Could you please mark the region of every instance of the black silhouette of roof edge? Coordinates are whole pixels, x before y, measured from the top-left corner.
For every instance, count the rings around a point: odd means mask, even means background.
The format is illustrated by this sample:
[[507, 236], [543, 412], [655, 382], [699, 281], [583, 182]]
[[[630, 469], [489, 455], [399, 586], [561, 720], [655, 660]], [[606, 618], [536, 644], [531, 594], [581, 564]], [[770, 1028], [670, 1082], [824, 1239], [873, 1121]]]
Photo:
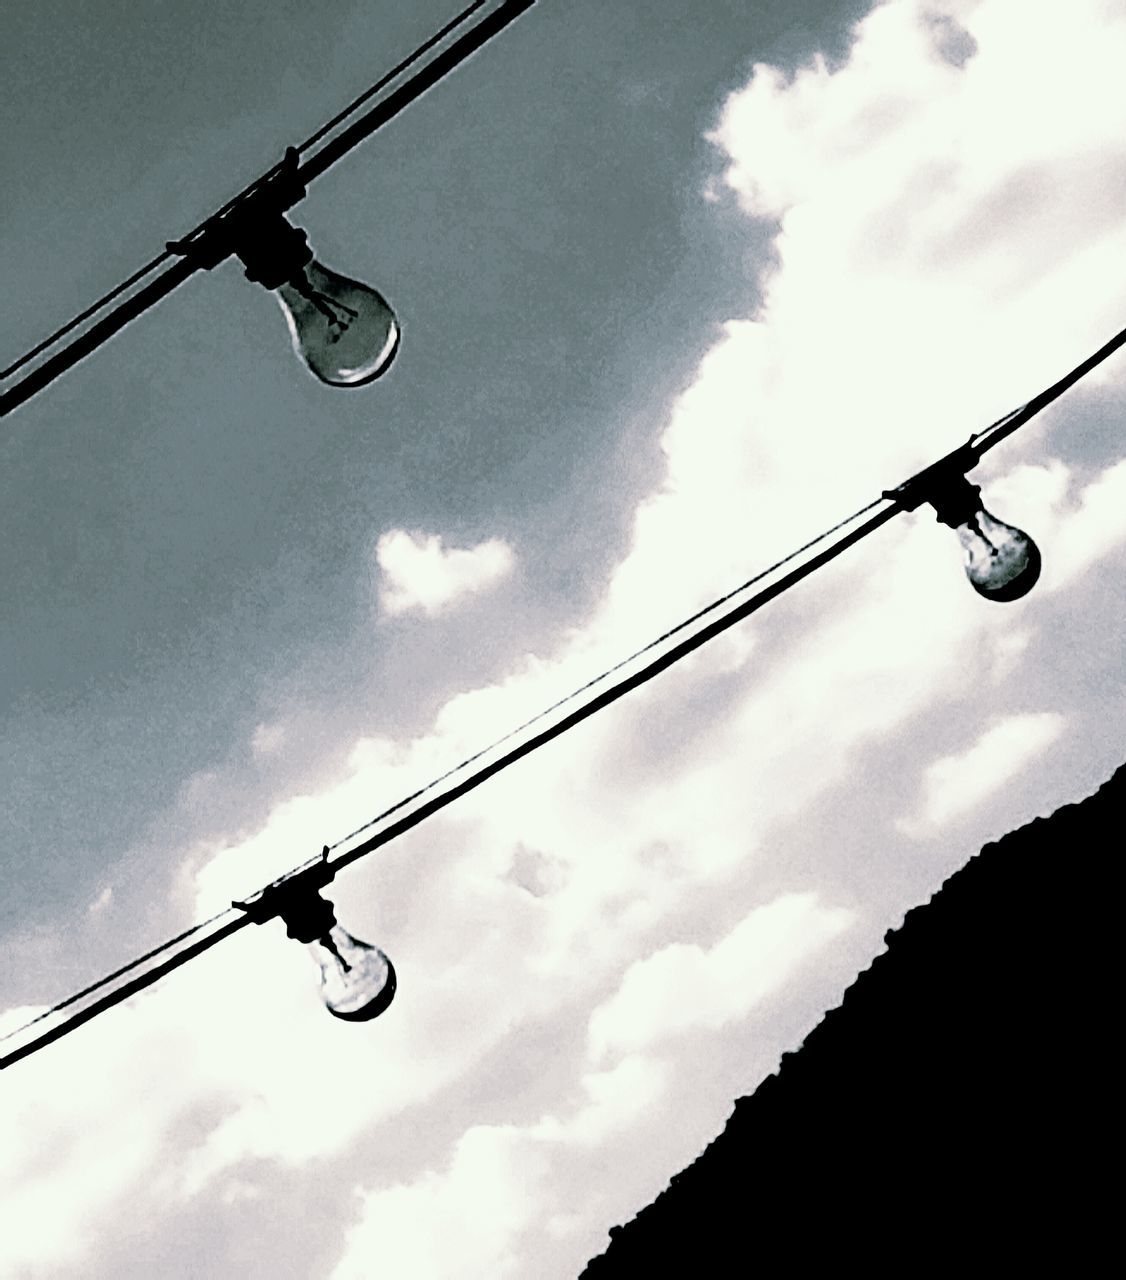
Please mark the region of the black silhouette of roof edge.
[[[1072, 1042], [1049, 1037], [1048, 1061], [1038, 1075], [1023, 1065], [1027, 1041], [1018, 1033], [1031, 1017], [1038, 1028], [1062, 972], [1071, 1013], [1079, 982], [1108, 976], [1109, 934], [1080, 928], [1047, 956], [1043, 941], [1046, 907], [1065, 913], [1072, 879], [1068, 861], [1057, 862], [1058, 880], [1045, 877], [1053, 851], [1083, 849], [1116, 829], [1126, 794], [1126, 764], [1091, 795], [1042, 816], [984, 846], [884, 935], [885, 947], [854, 979], [841, 998], [749, 1096], [739, 1097], [723, 1130], [630, 1223], [611, 1227], [609, 1248], [586, 1264], [580, 1280], [595, 1280], [654, 1267], [657, 1277], [690, 1263], [692, 1276], [743, 1274], [715, 1265], [742, 1232], [755, 1232], [751, 1250], [761, 1250], [764, 1238], [786, 1229], [839, 1235], [881, 1196], [896, 1195], [888, 1177], [860, 1161], [855, 1185], [811, 1185], [795, 1176], [818, 1158], [796, 1127], [802, 1120], [829, 1125], [856, 1100], [857, 1071], [838, 1070], [837, 1062], [864, 1067], [859, 1079], [886, 1071], [890, 1085], [870, 1118], [877, 1165], [918, 1186], [921, 1203], [944, 1161], [934, 1158], [943, 1116], [957, 1132], [975, 1126], [1006, 1137], [999, 1146], [1014, 1153], [1000, 1175], [1010, 1199], [1031, 1175], [1018, 1167], [1016, 1149], [1055, 1150], [1052, 1140], [1036, 1143], [1037, 1129], [1016, 1130], [1003, 1105], [991, 1110], [1000, 1095], [1014, 1113], [1032, 1097], [1053, 1091], [1063, 1107], [1075, 1106], [1073, 1089], [1089, 1091], [1084, 1110], [1113, 1107], [1100, 1093], [1098, 1072], [1084, 1073], [1082, 1045], [1075, 1045], [1075, 1067], [1066, 1067]], [[944, 1019], [954, 1037], [968, 1037], [961, 1060], [974, 1066], [953, 1089], [941, 1074], [950, 1054], [931, 1069], [937, 1092], [921, 1058], [914, 1077], [887, 1072], [887, 1042], [940, 1040]], [[916, 1101], [898, 1132], [881, 1132], [881, 1100], [884, 1120], [910, 1096]], [[1033, 1231], [1030, 1260], [1051, 1255], [1042, 1233]], [[789, 1198], [776, 1196], [768, 1185], [775, 1178], [789, 1186]], [[747, 1201], [763, 1206], [758, 1223], [748, 1216]], [[1099, 897], [1105, 910], [1120, 899], [1109, 891]], [[872, 1057], [883, 1034], [885, 1057]], [[1058, 1125], [1048, 1124], [1050, 1139], [1059, 1140]], [[1046, 1112], [1030, 1111], [1044, 1127]], [[929, 999], [933, 1018], [919, 1011]], [[974, 1118], [974, 1093], [983, 1094]], [[909, 1030], [913, 1018], [924, 1031]], [[1084, 1194], [1076, 1184], [1070, 1198]]]

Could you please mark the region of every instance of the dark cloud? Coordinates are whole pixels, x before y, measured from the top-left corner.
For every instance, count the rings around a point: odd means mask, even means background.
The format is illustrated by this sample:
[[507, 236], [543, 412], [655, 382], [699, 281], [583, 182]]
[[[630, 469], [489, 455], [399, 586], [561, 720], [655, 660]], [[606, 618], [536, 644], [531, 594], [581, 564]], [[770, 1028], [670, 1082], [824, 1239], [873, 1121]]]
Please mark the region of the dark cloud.
[[[190, 822], [221, 829], [240, 810], [249, 824], [274, 800], [327, 774], [358, 732], [418, 728], [449, 691], [489, 677], [583, 618], [624, 547], [634, 502], [658, 474], [657, 436], [665, 403], [688, 380], [720, 321], [754, 306], [746, 228], [733, 243], [723, 214], [703, 214], [697, 194], [711, 160], [700, 142], [723, 85], [739, 83], [754, 58], [804, 60], [814, 48], [843, 49], [860, 8], [731, 0], [709, 6], [706, 23], [675, 2], [606, 6], [545, 4], [315, 187], [298, 214], [324, 260], [381, 287], [403, 314], [404, 344], [392, 374], [371, 390], [335, 393], [313, 383], [294, 362], [276, 306], [229, 265], [194, 281], [4, 423], [1, 535], [5, 852], [4, 924], [43, 927], [82, 908], [126, 850], [143, 848], [149, 875], [158, 875], [161, 845], [176, 845], [176, 800], [187, 777], [219, 775]], [[5, 203], [5, 308], [0, 343], [13, 355], [127, 273], [312, 128], [449, 15], [437, 0], [392, 13], [384, 6], [286, 4], [221, 13], [202, 3], [84, 8], [52, 0], [16, 11], [4, 39], [5, 171], [21, 175]], [[519, 551], [522, 585], [499, 615], [485, 611], [413, 632], [374, 630], [368, 591], [373, 541], [389, 526], [434, 530], [459, 546], [500, 535]], [[281, 717], [292, 727], [290, 748], [266, 763], [247, 751], [255, 725]]]

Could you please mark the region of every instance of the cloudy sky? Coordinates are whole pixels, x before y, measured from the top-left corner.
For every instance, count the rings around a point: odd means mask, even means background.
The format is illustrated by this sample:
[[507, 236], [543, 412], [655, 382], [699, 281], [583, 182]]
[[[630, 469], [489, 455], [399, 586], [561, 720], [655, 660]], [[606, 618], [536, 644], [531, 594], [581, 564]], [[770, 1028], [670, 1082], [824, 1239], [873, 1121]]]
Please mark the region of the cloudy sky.
[[[1031, 396], [1126, 324], [1125, 0], [892, 0], [877, 6], [749, 0], [543, 0], [506, 35], [320, 181], [296, 213], [323, 261], [380, 287], [401, 314], [404, 344], [387, 378], [361, 391], [323, 388], [295, 363], [275, 303], [230, 264], [190, 284], [12, 417], [0, 429], [3, 1025], [10, 1026], [292, 865]], [[343, 923], [393, 956], [401, 989], [388, 1014], [363, 1028], [334, 1022], [319, 1005], [307, 956], [277, 925], [250, 930], [0, 1077], [0, 1273], [22, 1277], [570, 1277], [720, 1129], [735, 1096], [751, 1091], [880, 949], [883, 934], [985, 841], [1094, 789], [1123, 759], [1122, 571], [1126, 561], [1126, 364], [1120, 355], [987, 458], [975, 474], [991, 510], [1035, 536], [1046, 566], [1035, 592], [1011, 606], [982, 602], [964, 582], [956, 540], [925, 512], [899, 519], [745, 625], [340, 877], [331, 893]], [[201, 0], [42, 0], [8, 14], [3, 45], [3, 356], [12, 358], [214, 208], [445, 20], [449, 6], [253, 1], [221, 15]]]

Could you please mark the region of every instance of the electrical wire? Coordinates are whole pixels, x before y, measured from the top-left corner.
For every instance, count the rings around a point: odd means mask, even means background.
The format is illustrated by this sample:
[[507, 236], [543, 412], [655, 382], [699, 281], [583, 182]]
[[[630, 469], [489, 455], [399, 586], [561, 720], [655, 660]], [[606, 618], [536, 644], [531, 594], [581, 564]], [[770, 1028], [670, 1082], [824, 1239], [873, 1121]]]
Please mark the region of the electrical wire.
[[1022, 406], [973, 436], [970, 441], [979, 456], [1016, 431], [1126, 343], [1126, 327], [1064, 376]]
[[466, 21], [474, 12], [483, 7], [487, 0], [473, 0], [470, 4], [433, 36], [404, 59], [392, 70], [362, 93], [332, 119], [328, 121], [296, 148], [302, 154], [313, 147], [377, 93], [422, 56]]
[[[330, 862], [333, 873], [398, 837], [501, 771], [652, 678], [789, 589], [903, 511], [893, 499], [884, 509], [804, 563], [683, 640], [629, 676], [623, 678], [559, 720]], [[334, 850], [392, 815], [506, 742], [674, 636], [873, 509], [889, 496], [881, 496], [700, 610], [491, 744], [468, 758], [331, 846]], [[251, 922], [251, 916], [243, 913], [233, 920], [0, 1058], [0, 1070], [46, 1046], [147, 986]], [[1022, 426], [1126, 342], [1126, 328], [1049, 388], [969, 439], [978, 457]], [[57, 1004], [0, 1038], [0, 1042], [13, 1038], [230, 914], [227, 908]], [[278, 879], [284, 880], [310, 865], [310, 860]]]
[[[301, 164], [298, 177], [306, 186], [485, 44], [534, 4], [536, 0], [502, 0], [501, 4], [392, 93]], [[53, 356], [44, 361], [13, 386], [0, 393], [0, 418], [10, 413], [175, 289], [201, 266], [185, 257], [139, 292], [131, 296]], [[313, 147], [395, 79], [455, 31], [483, 6], [485, 0], [474, 1], [318, 130], [297, 149], [299, 154]], [[174, 250], [167, 245], [164, 251], [62, 327], [11, 363], [0, 375], [4, 381], [141, 282], [172, 257]], [[202, 235], [232, 209], [251, 196], [280, 171], [280, 162], [262, 174], [178, 242], [182, 246]]]
[[166, 249], [148, 263], [77, 316], [16, 360], [0, 373], [0, 379], [6, 379], [43, 352], [53, 346], [63, 337], [103, 309], [110, 303], [143, 279], [172, 256], [171, 251]]
[[234, 907], [228, 907], [206, 920], [199, 922], [172, 938], [164, 942], [37, 1015], [15, 1029], [0, 1035], [0, 1043], [15, 1037], [42, 1021], [63, 1010], [174, 946], [186, 940], [234, 911]]
[[[330, 852], [349, 842], [565, 705], [754, 585], [877, 506], [882, 499], [876, 499], [774, 563], [577, 688], [487, 746], [481, 749], [328, 847]], [[1020, 427], [1114, 352], [1126, 343], [1125, 328], [1089, 358], [1047, 389], [970, 438], [979, 456]]]
[[[489, 778], [646, 681], [787, 589], [898, 513], [894, 504], [766, 589], [751, 597], [643, 668], [615, 684], [559, 721], [517, 746], [331, 863], [333, 870], [350, 864], [366, 853], [400, 835]], [[884, 500], [878, 498], [688, 618], [492, 744], [457, 765], [353, 833], [359, 834], [428, 792], [525, 729], [708, 614], [868, 512]], [[0, 1070], [53, 1042], [101, 1012], [117, 1004], [250, 922], [250, 916], [240, 914], [235, 920], [139, 976], [21, 1046], [0, 1057]], [[0, 1037], [0, 1042], [14, 1038], [180, 942], [200, 932], [230, 912], [225, 909], [34, 1017]], [[307, 862], [278, 878], [285, 879], [307, 866]], [[354, 837], [348, 836], [331, 847], [336, 848]]]
[[534, 4], [537, 0], [503, 0], [500, 4], [454, 43], [428, 63], [410, 80], [321, 147], [314, 155], [299, 166], [297, 173], [302, 182], [308, 185], [412, 101], [499, 33]]
[[[301, 156], [356, 111], [362, 105], [387, 86], [466, 21], [474, 12], [485, 4], [487, 0], [474, 1], [426, 41], [417, 47], [330, 120], [324, 124], [294, 149]], [[200, 223], [176, 243], [186, 246], [281, 172], [285, 161], [280, 161], [246, 186], [218, 210]], [[165, 256], [169, 256], [172, 251], [167, 249]]]
[[0, 1058], [0, 1069], [5, 1068], [60, 1039], [99, 1014], [120, 1003], [219, 942], [231, 936], [252, 922], [250, 916], [241, 913], [229, 923], [214, 933], [176, 953], [158, 965], [110, 992], [85, 1008], [72, 1014], [64, 1021], [42, 1032], [34, 1039], [10, 1051]]
[[901, 513], [901, 507], [892, 503], [833, 544], [695, 633], [689, 636], [636, 672], [617, 682], [552, 725], [510, 750], [504, 755], [330, 863], [333, 872], [343, 868], [402, 834], [496, 774], [648, 681], [775, 598]]
[[13, 386], [0, 394], [0, 417], [6, 416], [95, 349], [186, 281], [199, 268], [191, 259], [182, 258], [136, 293], [127, 298], [88, 329], [81, 333], [60, 351], [35, 367]]
[[441, 775], [390, 807], [328, 847], [330, 852], [342, 846], [490, 753], [644, 655], [784, 566], [877, 506], [883, 499], [876, 499], [764, 569], [589, 680], [493, 742], [470, 755]]

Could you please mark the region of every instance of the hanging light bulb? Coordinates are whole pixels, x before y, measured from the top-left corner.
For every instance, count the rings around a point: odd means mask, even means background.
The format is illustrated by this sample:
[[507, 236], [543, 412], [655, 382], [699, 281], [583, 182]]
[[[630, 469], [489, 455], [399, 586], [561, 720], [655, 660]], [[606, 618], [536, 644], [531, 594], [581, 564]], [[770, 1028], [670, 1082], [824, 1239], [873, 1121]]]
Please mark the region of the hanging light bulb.
[[338, 924], [334, 924], [330, 931], [308, 945], [320, 967], [322, 999], [330, 1011], [339, 1018], [352, 1021], [367, 1021], [377, 1016], [387, 1008], [393, 998], [397, 983], [395, 971], [388, 957], [379, 949], [352, 936]]
[[287, 926], [287, 936], [306, 943], [320, 970], [321, 997], [329, 1011], [339, 1018], [351, 1021], [368, 1021], [382, 1013], [390, 1004], [396, 988], [396, 975], [388, 957], [379, 949], [355, 938], [337, 923], [332, 903], [326, 900], [313, 888], [305, 894], [296, 895], [280, 909], [280, 913]]
[[966, 574], [974, 588], [984, 597], [1002, 602], [1019, 599], [1035, 585], [1041, 571], [1041, 557], [1038, 547], [1026, 533], [995, 518], [981, 507], [968, 521], [957, 526], [956, 530], [966, 552]]
[[373, 288], [335, 272], [316, 261], [304, 231], [290, 224], [283, 214], [306, 194], [299, 175], [299, 153], [293, 148], [287, 149], [283, 160], [258, 185], [187, 238], [167, 243], [168, 251], [191, 257], [200, 268], [212, 269], [233, 253], [243, 262], [247, 278], [273, 292], [285, 315], [295, 352], [318, 379], [332, 386], [353, 387], [369, 383], [386, 371], [396, 354], [400, 337], [400, 324], [386, 299]]
[[330, 385], [357, 386], [373, 381], [388, 368], [397, 350], [401, 332], [395, 314], [382, 296], [374, 289], [337, 274], [312, 259], [301, 272], [274, 292], [286, 316], [294, 348], [315, 375]]
[[985, 598], [1000, 602], [1014, 601], [1028, 593], [1036, 583], [1041, 570], [1041, 557], [1038, 547], [1026, 533], [999, 520], [984, 509], [980, 499], [980, 486], [972, 485], [963, 474], [936, 491], [927, 501], [935, 508], [937, 521], [954, 529], [965, 551], [965, 573], [974, 589]]
[[246, 269], [247, 278], [274, 292], [287, 321], [294, 350], [318, 379], [332, 386], [360, 386], [371, 382], [387, 370], [398, 348], [400, 328], [393, 309], [375, 289], [337, 273], [317, 262], [307, 243], [307, 235], [279, 213], [250, 227], [235, 248]]
[[323, 898], [318, 891], [333, 878], [326, 847], [319, 862], [269, 887], [254, 902], [233, 902], [234, 906], [247, 912], [259, 925], [279, 915], [285, 921], [288, 936], [306, 944], [320, 970], [320, 988], [323, 1001], [333, 1015], [346, 1021], [370, 1021], [386, 1010], [395, 995], [397, 980], [393, 965], [382, 950], [351, 935], [337, 923], [332, 903]]
[[883, 496], [894, 501], [904, 510], [913, 511], [925, 502], [935, 508], [937, 520], [955, 530], [965, 551], [965, 572], [972, 586], [984, 598], [1000, 602], [1017, 600], [1029, 592], [1038, 579], [1041, 569], [1041, 557], [1038, 547], [1026, 533], [1001, 521], [985, 510], [980, 498], [980, 487], [970, 483], [964, 474], [981, 460], [975, 438], [892, 490], [885, 491]]

